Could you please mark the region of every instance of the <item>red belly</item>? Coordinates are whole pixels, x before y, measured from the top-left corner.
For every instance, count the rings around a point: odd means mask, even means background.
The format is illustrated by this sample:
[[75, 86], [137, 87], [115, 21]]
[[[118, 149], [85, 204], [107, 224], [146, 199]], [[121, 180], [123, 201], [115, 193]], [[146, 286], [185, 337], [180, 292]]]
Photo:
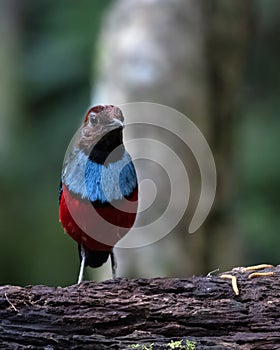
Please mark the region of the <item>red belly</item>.
[[59, 217], [65, 231], [77, 242], [83, 245], [90, 250], [110, 250], [130, 229], [133, 225], [136, 217], [138, 193], [137, 187], [129, 198], [129, 199], [121, 201], [115, 201], [117, 208], [110, 204], [95, 206], [91, 202], [82, 200], [70, 193], [64, 185], [60, 202]]

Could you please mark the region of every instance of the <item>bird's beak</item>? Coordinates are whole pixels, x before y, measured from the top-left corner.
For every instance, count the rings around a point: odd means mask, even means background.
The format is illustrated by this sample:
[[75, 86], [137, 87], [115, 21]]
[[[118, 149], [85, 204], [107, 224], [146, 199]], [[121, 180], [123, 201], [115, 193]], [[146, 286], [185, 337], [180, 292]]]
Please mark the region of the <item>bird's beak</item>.
[[117, 118], [113, 118], [112, 124], [111, 122], [110, 125], [111, 126], [114, 128], [121, 128], [119, 127], [123, 128], [124, 126], [123, 122], [122, 122], [118, 119]]

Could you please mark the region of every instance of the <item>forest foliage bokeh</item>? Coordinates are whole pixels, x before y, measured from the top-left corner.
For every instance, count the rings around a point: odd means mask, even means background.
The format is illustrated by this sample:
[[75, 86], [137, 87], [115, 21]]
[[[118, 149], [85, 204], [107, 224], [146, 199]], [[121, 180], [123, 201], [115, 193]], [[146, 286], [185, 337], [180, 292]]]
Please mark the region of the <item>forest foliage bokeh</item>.
[[[82, 0], [78, 2], [63, 0], [57, 1], [3, 0], [0, 6], [0, 70], [1, 74], [0, 89], [0, 192], [1, 196], [0, 209], [0, 284], [33, 284], [66, 285], [75, 282], [78, 265], [77, 246], [63, 231], [58, 221], [58, 187], [62, 162], [66, 148], [90, 103], [90, 97], [94, 82], [92, 63], [96, 54], [94, 49], [104, 14], [112, 1], [98, 1]], [[250, 42], [244, 78], [238, 95], [234, 129], [235, 166], [238, 178], [235, 195], [232, 199], [232, 210], [237, 220], [242, 242], [244, 258], [242, 262], [249, 263], [267, 262], [278, 263], [280, 240], [279, 230], [280, 224], [279, 214], [280, 206], [278, 187], [280, 177], [279, 144], [280, 120], [279, 116], [280, 72], [278, 68], [280, 57], [280, 6], [278, 0], [260, 0], [254, 2], [253, 36]]]

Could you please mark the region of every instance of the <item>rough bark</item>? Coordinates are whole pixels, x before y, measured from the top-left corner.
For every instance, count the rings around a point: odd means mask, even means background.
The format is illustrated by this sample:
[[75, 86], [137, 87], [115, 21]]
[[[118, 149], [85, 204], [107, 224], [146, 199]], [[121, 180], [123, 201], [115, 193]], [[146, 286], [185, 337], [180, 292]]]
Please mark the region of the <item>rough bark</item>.
[[220, 276], [198, 277], [183, 279], [173, 279], [165, 278], [128, 280], [124, 279], [109, 280], [101, 283], [88, 282], [64, 288], [58, 288], [42, 286], [29, 286], [25, 287], [9, 286], [0, 286], [0, 349], [127, 349], [131, 348], [146, 349], [171, 349], [171, 341], [181, 341], [181, 347], [172, 345], [174, 349], [189, 349], [184, 345], [186, 340], [195, 342], [195, 349], [280, 349], [280, 265], [274, 269], [274, 276], [248, 279], [248, 272], [242, 273], [237, 268], [230, 273], [237, 275], [240, 294], [235, 296], [229, 280], [221, 279]]

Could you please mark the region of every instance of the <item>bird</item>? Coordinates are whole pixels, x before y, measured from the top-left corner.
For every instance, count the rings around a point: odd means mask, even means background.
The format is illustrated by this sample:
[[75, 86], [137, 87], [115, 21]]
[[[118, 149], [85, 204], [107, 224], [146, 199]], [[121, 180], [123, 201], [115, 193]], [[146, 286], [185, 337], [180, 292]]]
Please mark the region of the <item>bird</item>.
[[87, 112], [83, 123], [75, 135], [71, 144], [68, 148], [64, 160], [59, 188], [59, 219], [65, 232], [71, 236], [78, 244], [78, 249], [80, 260], [80, 268], [78, 278], [78, 283], [82, 283], [85, 267], [97, 268], [104, 264], [110, 256], [111, 261], [112, 277], [116, 279], [117, 263], [113, 250], [115, 245], [133, 226], [136, 218], [138, 205], [138, 185], [136, 171], [131, 157], [124, 146], [123, 139], [124, 117], [120, 108], [112, 105], [98, 105], [90, 108]]

